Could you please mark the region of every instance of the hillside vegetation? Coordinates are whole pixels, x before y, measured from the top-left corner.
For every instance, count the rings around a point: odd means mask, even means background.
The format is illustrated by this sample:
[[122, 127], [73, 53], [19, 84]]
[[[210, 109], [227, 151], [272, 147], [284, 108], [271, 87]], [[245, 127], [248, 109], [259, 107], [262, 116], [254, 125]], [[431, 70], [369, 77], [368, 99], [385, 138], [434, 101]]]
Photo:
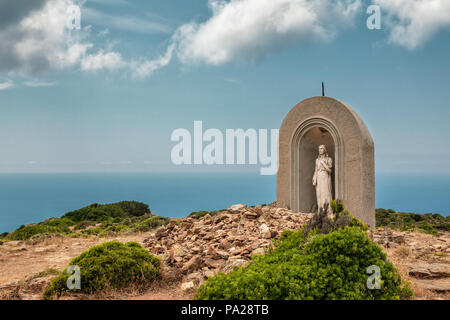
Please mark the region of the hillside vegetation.
[[439, 231], [450, 231], [450, 216], [445, 217], [439, 214], [430, 214], [432, 213], [425, 214], [407, 213], [399, 212], [389, 209], [376, 209], [376, 227], [387, 227], [404, 231], [414, 231], [414, 230], [430, 234], [437, 235]]
[[69, 290], [67, 284], [70, 277], [75, 273], [67, 268], [48, 284], [43, 294], [44, 299], [57, 298], [68, 292], [89, 294], [114, 289], [120, 289], [130, 287], [134, 289], [144, 289], [150, 283], [160, 276], [160, 259], [152, 255], [139, 244], [135, 242], [122, 243], [117, 241], [111, 241], [93, 247], [84, 252], [69, 263], [69, 266], [77, 266], [80, 271], [80, 283], [79, 288], [75, 287]]
[[110, 204], [100, 204], [94, 203], [86, 207], [73, 211], [67, 213], [60, 218], [51, 218], [39, 223], [22, 226], [11, 233], [2, 235], [2, 240], [26, 240], [58, 234], [74, 237], [105, 236], [111, 236], [124, 233], [144, 232], [168, 223], [170, 219], [152, 215], [148, 205], [146, 204], [134, 201], [124, 201]]

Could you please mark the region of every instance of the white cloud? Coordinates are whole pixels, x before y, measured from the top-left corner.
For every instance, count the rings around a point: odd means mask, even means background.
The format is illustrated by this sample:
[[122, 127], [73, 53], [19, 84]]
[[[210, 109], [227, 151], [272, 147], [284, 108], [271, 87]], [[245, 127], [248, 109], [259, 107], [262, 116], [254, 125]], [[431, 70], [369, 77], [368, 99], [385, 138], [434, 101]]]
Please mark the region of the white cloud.
[[173, 38], [178, 46], [178, 56], [183, 63], [203, 62], [213, 65], [219, 65], [234, 59], [256, 60], [273, 51], [277, 51], [287, 47], [296, 47], [318, 41], [327, 41], [333, 39], [340, 30], [351, 25], [356, 14], [361, 10], [361, 0], [232, 0], [228, 2], [221, 0], [210, 0], [209, 3], [213, 14], [211, 18], [202, 24], [193, 23], [185, 24], [179, 28]]
[[145, 60], [131, 62], [129, 65], [132, 71], [132, 74], [134, 78], [142, 79], [152, 75], [156, 71], [168, 65], [172, 59], [173, 52], [175, 48], [175, 44], [172, 44], [167, 48], [166, 53], [158, 58], [152, 60], [148, 60], [144, 59]]
[[[192, 22], [180, 26], [173, 34], [166, 52], [154, 59], [142, 58], [124, 58], [121, 53], [111, 47], [100, 48], [90, 41], [91, 26], [87, 25], [82, 30], [70, 30], [66, 28], [68, 5], [76, 4], [76, 0], [37, 0], [34, 2], [25, 2], [7, 6], [17, 9], [13, 20], [4, 11], [0, 12], [0, 43], [0, 71], [22, 74], [32, 74], [42, 71], [78, 68], [83, 71], [114, 70], [120, 69], [138, 79], [146, 78], [168, 65], [175, 56], [184, 64], [201, 63], [219, 65], [235, 60], [256, 61], [273, 52], [293, 47], [301, 47], [311, 43], [332, 41], [341, 31], [352, 26], [357, 15], [363, 13], [362, 0], [208, 0], [212, 16], [202, 23]], [[450, 0], [372, 0], [381, 6], [386, 22], [382, 21], [389, 32], [389, 42], [413, 49], [424, 43], [440, 30], [450, 26]], [[95, 9], [82, 7], [82, 21], [86, 20], [106, 27], [144, 33], [159, 33], [170, 32], [170, 28], [157, 17], [147, 18], [109, 15]], [[104, 29], [96, 35], [103, 36], [109, 34], [109, 29]], [[127, 1], [117, 0], [118, 5], [126, 5]], [[3, 82], [0, 87], [6, 87], [9, 82]], [[78, 4], [85, 4], [84, 0], [79, 0]], [[109, 3], [102, 0], [96, 2]]]
[[12, 82], [8, 80], [9, 81], [4, 82], [0, 82], [0, 90], [5, 90], [10, 88], [13, 87], [14, 83], [13, 85], [13, 82]]
[[[67, 8], [74, 3], [72, 0], [47, 0], [40, 10], [31, 11], [28, 15], [21, 19], [17, 26], [12, 26], [14, 32], [20, 35], [17, 39], [12, 39], [13, 43], [11, 49], [18, 56], [21, 71], [29, 72], [31, 73], [48, 69], [61, 69], [75, 65], [93, 44], [84, 41], [85, 34], [83, 31], [79, 32], [72, 32], [66, 28], [66, 24], [68, 17]], [[6, 29], [3, 33], [7, 33], [11, 29]], [[1, 35], [6, 37], [6, 34]]]
[[[56, 71], [71, 68], [79, 68], [83, 71], [90, 71], [123, 69], [136, 78], [145, 78], [166, 65], [171, 61], [174, 46], [169, 46], [166, 53], [160, 57], [152, 60], [143, 58], [127, 60], [122, 57], [121, 53], [117, 52], [109, 45], [105, 48], [97, 48], [89, 39], [92, 27], [88, 24], [80, 30], [69, 30], [66, 26], [68, 18], [67, 10], [70, 5], [77, 4], [76, 0], [41, 0], [41, 5], [36, 7], [24, 6], [21, 16], [17, 16], [15, 21], [10, 21], [8, 25], [0, 30], [0, 41], [2, 45], [0, 49], [0, 69], [20, 75], [34, 74], [45, 71]], [[91, 9], [81, 8], [82, 18], [86, 18], [85, 15], [99, 20], [100, 24], [107, 20], [113, 25], [121, 28], [145, 33], [158, 32], [166, 32], [170, 29], [164, 25], [145, 20], [136, 19], [129, 17], [110, 16]], [[41, 83], [27, 82], [26, 86], [45, 86]], [[110, 32], [105, 28], [99, 35], [104, 36]], [[6, 88], [9, 84], [1, 84]], [[86, 2], [82, 0], [81, 5]], [[16, 7], [22, 5], [17, 3]]]
[[28, 81], [24, 82], [25, 85], [29, 87], [51, 87], [57, 85], [57, 83], [56, 82], [52, 82], [38, 81], [34, 80], [32, 81]]
[[135, 16], [118, 15], [114, 15], [108, 14], [98, 10], [88, 7], [83, 7], [82, 13], [83, 21], [101, 26], [106, 27], [113, 29], [129, 31], [137, 33], [149, 34], [162, 33], [170, 33], [172, 30], [167, 24], [150, 20], [149, 18], [142, 18]]
[[388, 42], [396, 44], [410, 49], [414, 49], [422, 45], [442, 29], [450, 27], [450, 0], [374, 0], [374, 3], [379, 4], [387, 18], [386, 24], [390, 32]]
[[88, 71], [94, 71], [104, 69], [112, 70], [121, 68], [125, 66], [125, 62], [123, 61], [120, 53], [114, 52], [104, 52], [102, 49], [95, 54], [89, 54], [83, 57], [81, 64], [81, 69]]

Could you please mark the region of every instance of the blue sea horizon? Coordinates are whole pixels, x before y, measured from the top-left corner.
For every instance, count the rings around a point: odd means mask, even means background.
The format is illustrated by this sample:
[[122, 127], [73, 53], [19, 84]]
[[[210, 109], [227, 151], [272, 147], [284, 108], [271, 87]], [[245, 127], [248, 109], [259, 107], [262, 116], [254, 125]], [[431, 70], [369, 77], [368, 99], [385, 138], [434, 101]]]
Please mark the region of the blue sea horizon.
[[[244, 203], [248, 205], [268, 204], [276, 200], [276, 176], [262, 176], [256, 173], [109, 173], [69, 174], [0, 174], [0, 232], [10, 232], [22, 225], [39, 222], [51, 217], [59, 217], [68, 212], [95, 203], [110, 203], [125, 200], [133, 200], [147, 203], [153, 213], [168, 217], [184, 217], [193, 211], [222, 209], [237, 203]], [[378, 173], [376, 177], [376, 208], [388, 208], [403, 212], [428, 213], [439, 213], [445, 216], [450, 215], [450, 207], [447, 201], [450, 190], [450, 181], [449, 176], [433, 174]]]

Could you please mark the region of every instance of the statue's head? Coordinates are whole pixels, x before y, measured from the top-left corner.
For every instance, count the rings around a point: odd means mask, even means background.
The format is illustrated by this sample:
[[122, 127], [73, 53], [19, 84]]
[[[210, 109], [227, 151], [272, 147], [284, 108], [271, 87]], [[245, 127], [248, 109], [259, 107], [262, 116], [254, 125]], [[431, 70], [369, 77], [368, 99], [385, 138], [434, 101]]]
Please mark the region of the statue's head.
[[320, 145], [319, 148], [319, 155], [327, 155], [327, 153], [326, 146], [324, 145]]

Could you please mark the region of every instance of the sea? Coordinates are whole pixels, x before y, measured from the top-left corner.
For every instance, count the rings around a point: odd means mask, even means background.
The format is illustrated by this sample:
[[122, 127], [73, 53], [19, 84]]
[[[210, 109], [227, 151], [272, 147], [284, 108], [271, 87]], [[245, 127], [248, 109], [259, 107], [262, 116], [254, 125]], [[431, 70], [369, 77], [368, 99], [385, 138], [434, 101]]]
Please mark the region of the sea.
[[[23, 225], [42, 221], [51, 217], [60, 217], [65, 213], [95, 203], [110, 203], [125, 200], [141, 201], [149, 205], [152, 212], [165, 217], [183, 217], [194, 211], [223, 209], [237, 203], [243, 203], [249, 205], [268, 204], [276, 200], [276, 176], [262, 176], [256, 173], [107, 173], [71, 174], [0, 174], [0, 232], [10, 232]], [[389, 208], [403, 212], [428, 213], [439, 213], [447, 217], [450, 213], [450, 175], [430, 174], [385, 173], [376, 175], [376, 208]]]

